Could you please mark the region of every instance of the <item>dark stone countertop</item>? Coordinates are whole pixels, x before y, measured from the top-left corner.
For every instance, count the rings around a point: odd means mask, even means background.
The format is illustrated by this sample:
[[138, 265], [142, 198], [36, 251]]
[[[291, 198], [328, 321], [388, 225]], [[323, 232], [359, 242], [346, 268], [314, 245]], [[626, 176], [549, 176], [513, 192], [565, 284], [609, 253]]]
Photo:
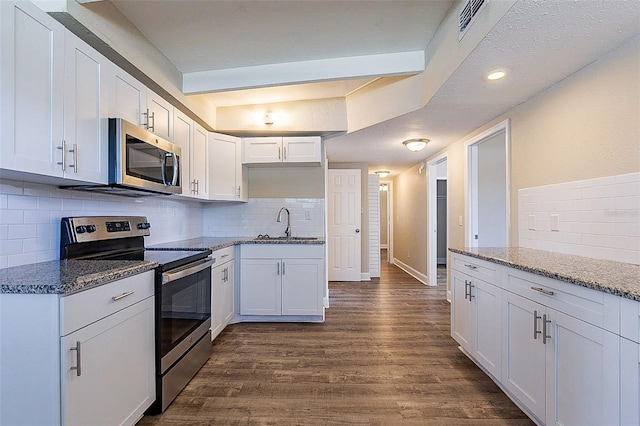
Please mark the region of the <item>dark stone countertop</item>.
[[525, 248], [511, 247], [492, 247], [488, 248], [449, 248], [451, 252], [457, 253], [504, 265], [547, 277], [608, 293], [633, 300], [640, 301], [640, 265], [597, 259], [566, 254]]
[[156, 262], [121, 260], [59, 260], [32, 264], [0, 269], [0, 294], [54, 294], [65, 295], [84, 290], [151, 270], [157, 266]]

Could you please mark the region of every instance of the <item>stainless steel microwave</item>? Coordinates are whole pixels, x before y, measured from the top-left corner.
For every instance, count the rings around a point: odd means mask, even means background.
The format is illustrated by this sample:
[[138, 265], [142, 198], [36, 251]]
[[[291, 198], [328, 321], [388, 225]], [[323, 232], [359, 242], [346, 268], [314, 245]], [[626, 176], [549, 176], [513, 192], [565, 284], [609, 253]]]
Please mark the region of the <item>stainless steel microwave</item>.
[[182, 194], [180, 162], [181, 151], [180, 147], [169, 142], [138, 126], [120, 118], [109, 118], [109, 127], [108, 184], [100, 184], [63, 186], [61, 188], [105, 193], [131, 197], [137, 197], [153, 195]]

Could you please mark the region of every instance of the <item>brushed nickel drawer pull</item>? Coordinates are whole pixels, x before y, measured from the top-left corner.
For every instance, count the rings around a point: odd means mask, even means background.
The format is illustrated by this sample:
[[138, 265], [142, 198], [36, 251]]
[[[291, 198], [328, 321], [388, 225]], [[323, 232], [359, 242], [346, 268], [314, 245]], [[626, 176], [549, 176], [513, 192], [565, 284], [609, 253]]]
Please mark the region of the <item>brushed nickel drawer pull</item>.
[[547, 328], [547, 324], [549, 324], [550, 326], [551, 320], [547, 319], [547, 315], [543, 313], [543, 320], [542, 318], [543, 324], [543, 328], [542, 332], [543, 336], [543, 344], [547, 344], [547, 339], [551, 339], [551, 335], [548, 333]]
[[70, 350], [72, 351], [76, 351], [76, 367], [70, 367], [71, 370], [76, 370], [76, 374], [78, 377], [81, 376], [81, 343], [82, 342], [78, 341], [76, 343], [76, 347], [71, 347]]
[[547, 290], [541, 287], [535, 287], [531, 286], [533, 287], [529, 287], [533, 290], [541, 293], [546, 295], [553, 296], [555, 293], [553, 291]]
[[132, 291], [127, 291], [129, 292], [126, 292], [116, 296], [113, 296], [112, 299], [113, 301], [117, 301], [134, 294], [136, 292]]
[[229, 256], [229, 254], [224, 254], [220, 257], [223, 258], [225, 258]]
[[542, 333], [542, 332], [538, 330], [537, 326], [538, 324], [538, 320], [542, 318], [542, 317], [538, 315], [538, 311], [536, 310], [534, 310], [534, 340], [537, 340], [538, 335]]
[[477, 266], [476, 266], [469, 264], [464, 264], [464, 266], [468, 268], [473, 270], [477, 269]]

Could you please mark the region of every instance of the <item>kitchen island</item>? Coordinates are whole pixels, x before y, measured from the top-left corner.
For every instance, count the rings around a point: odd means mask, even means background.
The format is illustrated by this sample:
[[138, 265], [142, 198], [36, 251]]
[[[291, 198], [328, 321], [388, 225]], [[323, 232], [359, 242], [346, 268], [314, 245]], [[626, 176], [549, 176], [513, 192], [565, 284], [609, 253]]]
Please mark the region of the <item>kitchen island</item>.
[[640, 266], [523, 248], [453, 248], [451, 256], [451, 335], [460, 345], [460, 349], [482, 369], [538, 424], [584, 425], [589, 424], [623, 425], [638, 424], [640, 417], [640, 351], [639, 347], [640, 327]]

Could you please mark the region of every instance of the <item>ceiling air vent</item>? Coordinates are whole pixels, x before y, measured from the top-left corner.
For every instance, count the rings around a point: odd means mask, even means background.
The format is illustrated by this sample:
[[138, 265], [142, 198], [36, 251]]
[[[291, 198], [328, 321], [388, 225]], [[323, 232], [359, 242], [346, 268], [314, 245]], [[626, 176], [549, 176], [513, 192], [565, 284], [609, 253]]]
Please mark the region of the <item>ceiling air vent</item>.
[[476, 17], [486, 4], [489, 0], [467, 0], [461, 10], [459, 17], [459, 40], [461, 40], [467, 31], [471, 26], [475, 20]]

